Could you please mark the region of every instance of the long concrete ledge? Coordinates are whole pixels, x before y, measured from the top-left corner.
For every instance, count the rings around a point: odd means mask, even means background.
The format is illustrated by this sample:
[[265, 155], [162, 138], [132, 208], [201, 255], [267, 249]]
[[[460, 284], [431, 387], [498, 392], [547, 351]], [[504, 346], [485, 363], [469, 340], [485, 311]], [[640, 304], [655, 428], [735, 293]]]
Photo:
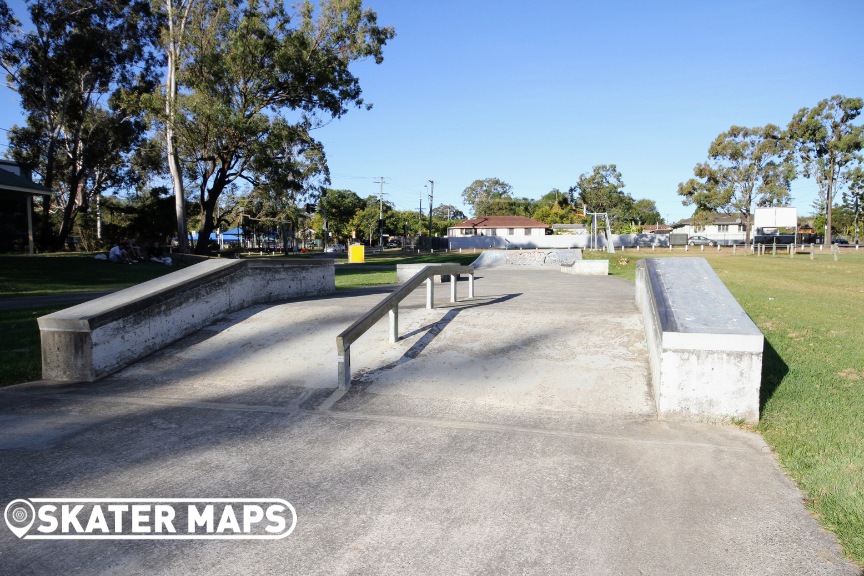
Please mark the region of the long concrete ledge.
[[483, 268], [504, 266], [509, 267], [556, 267], [582, 260], [582, 249], [565, 249], [555, 248], [551, 249], [513, 250], [484, 250], [471, 265], [475, 268]]
[[759, 419], [759, 397], [764, 337], [704, 258], [664, 258], [642, 260], [637, 264], [636, 287], [636, 300], [644, 320], [655, 401], [659, 416], [684, 419], [717, 420], [738, 419], [753, 423]]
[[41, 336], [43, 379], [66, 381], [92, 381], [107, 375], [205, 326], [221, 315], [256, 304], [298, 297], [332, 293], [335, 289], [335, 269], [333, 260], [290, 261], [245, 259], [241, 260], [210, 260], [141, 284], [38, 318]]
[[600, 275], [604, 276], [608, 275], [609, 265], [609, 260], [578, 260], [568, 264], [562, 264], [559, 270], [563, 273], [577, 275]]

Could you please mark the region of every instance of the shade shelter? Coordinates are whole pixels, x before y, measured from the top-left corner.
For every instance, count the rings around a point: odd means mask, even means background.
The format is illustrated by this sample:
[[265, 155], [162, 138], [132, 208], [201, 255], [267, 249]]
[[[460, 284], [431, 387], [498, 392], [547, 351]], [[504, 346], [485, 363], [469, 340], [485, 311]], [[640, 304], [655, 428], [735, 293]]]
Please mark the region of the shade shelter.
[[0, 162], [0, 200], [4, 208], [4, 216], [8, 217], [8, 222], [3, 223], [4, 227], [9, 229], [13, 234], [18, 224], [16, 220], [21, 214], [21, 204], [25, 206], [28, 241], [28, 252], [30, 256], [34, 254], [33, 213], [33, 206], [32, 201], [34, 196], [46, 196], [52, 194], [49, 189], [34, 183], [28, 178], [20, 174], [21, 169], [15, 164], [8, 162]]

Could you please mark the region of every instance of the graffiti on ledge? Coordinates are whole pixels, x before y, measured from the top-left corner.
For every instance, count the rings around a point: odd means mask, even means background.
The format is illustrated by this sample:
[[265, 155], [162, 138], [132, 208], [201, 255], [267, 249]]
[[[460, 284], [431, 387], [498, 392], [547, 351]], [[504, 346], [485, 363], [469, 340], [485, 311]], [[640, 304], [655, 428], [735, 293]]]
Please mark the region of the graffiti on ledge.
[[562, 254], [557, 250], [534, 250], [530, 251], [516, 251], [508, 252], [505, 261], [505, 265], [524, 266], [552, 266], [564, 264], [572, 264], [575, 260], [575, 256], [566, 253]]

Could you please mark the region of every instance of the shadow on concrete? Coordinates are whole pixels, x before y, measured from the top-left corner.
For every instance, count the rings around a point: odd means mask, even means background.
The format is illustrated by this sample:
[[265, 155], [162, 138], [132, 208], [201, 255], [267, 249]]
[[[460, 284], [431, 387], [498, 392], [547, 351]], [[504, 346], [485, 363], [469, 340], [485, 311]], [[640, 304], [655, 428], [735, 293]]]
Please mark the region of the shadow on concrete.
[[481, 302], [477, 302], [452, 308], [438, 321], [419, 328], [401, 336], [400, 341], [426, 331], [426, 333], [397, 360], [386, 365], [369, 370], [358, 372], [352, 380], [352, 388], [357, 387], [360, 392], [364, 392], [370, 381], [366, 378], [369, 374], [392, 369], [418, 357], [453, 320], [464, 310], [497, 304], [522, 296], [521, 292], [497, 297]]
[[766, 337], [764, 344], [762, 363], [762, 369], [760, 393], [760, 417], [763, 412], [766, 405], [777, 389], [789, 370], [788, 366], [773, 347]]

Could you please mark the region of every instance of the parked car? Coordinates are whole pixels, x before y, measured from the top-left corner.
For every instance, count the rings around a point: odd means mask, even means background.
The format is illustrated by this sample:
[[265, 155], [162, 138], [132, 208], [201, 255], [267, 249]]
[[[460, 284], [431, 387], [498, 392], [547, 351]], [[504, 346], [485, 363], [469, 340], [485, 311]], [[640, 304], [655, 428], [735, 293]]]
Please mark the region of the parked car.
[[334, 244], [336, 245], [331, 245], [326, 247], [324, 251], [326, 253], [344, 252], [346, 249], [344, 245], [340, 244]]
[[689, 246], [701, 245], [714, 246], [716, 242], [703, 236], [691, 236], [688, 241]]
[[386, 244], [386, 248], [401, 248], [401, 244], [399, 241], [395, 240], [391, 240]]
[[848, 245], [849, 241], [843, 238], [832, 238], [832, 242], [833, 244], [844, 245]]

